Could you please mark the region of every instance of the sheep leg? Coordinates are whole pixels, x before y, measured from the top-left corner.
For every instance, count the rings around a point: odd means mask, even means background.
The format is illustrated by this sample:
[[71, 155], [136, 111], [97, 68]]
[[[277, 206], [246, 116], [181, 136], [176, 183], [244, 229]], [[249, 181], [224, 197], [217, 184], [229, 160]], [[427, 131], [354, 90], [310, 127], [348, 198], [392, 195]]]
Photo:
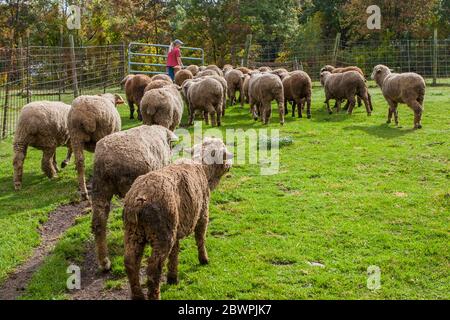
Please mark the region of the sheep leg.
[[15, 151], [13, 163], [14, 171], [14, 184], [15, 190], [20, 190], [22, 185], [23, 167], [24, 161], [26, 156], [28, 145], [20, 145], [22, 146], [15, 145], [14, 147], [14, 151]]
[[373, 108], [371, 96], [369, 92], [367, 92], [368, 98], [368, 100], [370, 104], [370, 108], [373, 113]]
[[203, 112], [204, 120], [206, 125], [209, 125], [209, 113], [206, 111]]
[[167, 283], [173, 285], [178, 283], [178, 265], [179, 245], [179, 240], [176, 240], [173, 246], [169, 256], [168, 266]]
[[67, 154], [65, 159], [61, 164], [61, 168], [65, 168], [69, 163], [72, 155], [72, 147], [70, 141], [69, 141], [67, 145]]
[[336, 102], [335, 107], [336, 105], [336, 111], [338, 115], [340, 112], [340, 110], [341, 100], [338, 100], [337, 98]]
[[352, 115], [353, 110], [356, 104], [355, 97], [353, 96], [348, 99], [349, 104], [349, 108], [347, 113], [350, 115]]
[[[111, 266], [110, 261], [108, 257], [108, 251], [106, 238], [107, 228], [107, 223], [110, 210], [112, 196], [112, 192], [102, 192], [102, 194], [97, 194], [98, 190], [94, 180], [94, 185], [92, 197], [92, 207], [93, 211], [92, 220], [92, 231], [95, 237], [98, 263], [99, 267], [102, 271], [106, 271], [110, 270]], [[100, 188], [104, 187], [102, 185]]]
[[128, 102], [130, 113], [130, 119], [134, 119], [134, 110], [135, 112], [134, 103], [130, 100], [128, 100]]
[[311, 97], [310, 95], [306, 98], [307, 110], [307, 118], [310, 119], [311, 119]]
[[57, 164], [56, 155], [56, 149], [55, 152], [53, 156], [52, 163], [54, 170], [55, 168], [56, 173], [60, 172], [59, 171]]
[[362, 104], [361, 98], [358, 96], [357, 98], [358, 108], [360, 108]]
[[195, 114], [194, 110], [190, 110], [188, 124], [188, 126], [192, 126], [194, 121]]
[[[295, 112], [297, 106], [298, 109], [300, 113], [300, 106], [298, 106], [295, 100], [292, 103], [292, 117], [295, 117]], [[286, 115], [289, 113], [285, 112], [285, 116]]]
[[422, 116], [423, 108], [420, 103], [416, 100], [409, 102], [408, 104], [414, 112], [414, 129], [420, 129], [422, 128], [421, 121]]
[[211, 118], [211, 123], [212, 127], [213, 127], [217, 126], [216, 117], [216, 113], [217, 112], [213, 111], [210, 113], [209, 114]]
[[208, 219], [209, 214], [208, 212], [208, 208], [205, 209], [206, 213], [202, 214], [195, 228], [195, 238], [197, 246], [199, 263], [202, 265], [208, 264], [208, 256], [205, 244], [205, 241], [208, 223]]
[[[303, 103], [301, 99], [300, 99], [298, 103], [294, 102], [296, 101], [293, 102], [297, 104], [297, 107], [298, 118], [302, 118], [304, 116], [302, 115]], [[295, 117], [295, 113], [293, 109], [293, 113], [292, 116]]]
[[329, 100], [329, 98], [327, 98], [325, 102], [327, 109], [328, 113], [331, 115], [333, 113], [330, 107]]
[[288, 99], [285, 99], [284, 104], [285, 115], [286, 114], [288, 114], [289, 113], [288, 108]]
[[389, 100], [387, 101], [389, 105], [388, 118], [387, 123], [390, 124], [392, 120], [392, 116], [396, 114], [395, 119], [395, 123], [398, 127], [398, 117], [397, 108], [398, 104], [391, 100]]
[[85, 178], [84, 161], [84, 145], [82, 142], [78, 142], [80, 143], [72, 144], [73, 151], [74, 150], [76, 169], [77, 169], [78, 181], [82, 201], [87, 200], [88, 200], [88, 195]]
[[56, 177], [57, 173], [53, 165], [54, 157], [54, 156], [56, 149], [54, 148], [47, 148], [43, 150], [43, 156], [41, 162], [41, 168], [42, 170], [46, 175], [49, 179]]
[[239, 89], [239, 101], [241, 105], [242, 109], [244, 106], [244, 98], [242, 90], [243, 89]]
[[250, 100], [250, 108], [254, 121], [257, 121], [258, 120], [258, 116], [257, 115], [255, 102], [252, 100]]
[[217, 126], [219, 126], [220, 128], [221, 124], [221, 112], [217, 112]]
[[130, 230], [130, 227], [126, 226], [125, 231], [126, 235], [124, 240], [125, 246], [124, 262], [130, 286], [131, 294], [131, 298], [134, 300], [143, 300], [145, 299], [140, 283], [140, 279], [139, 275], [141, 262], [145, 246], [145, 242], [143, 239], [139, 239], [136, 235], [135, 230]]
[[[278, 102], [278, 109], [280, 120], [280, 124], [283, 125], [284, 125], [285, 120], [284, 117], [285, 115], [283, 106], [284, 100], [285, 99], [280, 99], [276, 102]], [[269, 122], [270, 116], [272, 111], [271, 106], [269, 101], [269, 110], [268, 114], [269, 118], [267, 122]]]
[[[364, 101], [364, 103], [367, 113], [368, 116], [371, 116], [372, 109], [371, 108], [370, 101], [367, 94], [366, 94], [362, 96], [362, 100]], [[358, 95], [358, 99], [361, 99], [359, 96]]]
[[148, 288], [148, 299], [153, 300], [160, 300], [160, 284], [162, 271], [164, 263], [168, 256], [173, 246], [174, 239], [170, 236], [166, 236], [168, 237], [163, 237], [164, 241], [154, 241], [153, 245], [154, 245], [151, 256], [148, 260], [147, 274], [148, 278], [147, 284]]

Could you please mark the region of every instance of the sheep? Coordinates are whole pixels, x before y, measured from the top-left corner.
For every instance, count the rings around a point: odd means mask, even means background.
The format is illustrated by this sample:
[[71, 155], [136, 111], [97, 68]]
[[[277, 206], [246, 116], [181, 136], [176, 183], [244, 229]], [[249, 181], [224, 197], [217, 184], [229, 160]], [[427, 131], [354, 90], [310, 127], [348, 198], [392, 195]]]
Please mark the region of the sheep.
[[280, 124], [284, 125], [284, 91], [282, 82], [278, 76], [268, 73], [257, 73], [251, 75], [249, 82], [249, 97], [250, 107], [254, 120], [258, 121], [258, 114], [264, 124], [268, 124], [271, 116], [271, 101], [276, 100], [278, 104], [278, 108], [280, 119]]
[[193, 160], [182, 160], [156, 171], [151, 172], [136, 179], [126, 196], [124, 202], [123, 216], [125, 233], [125, 255], [124, 262], [130, 286], [132, 299], [145, 299], [139, 280], [139, 273], [143, 252], [147, 244], [152, 245], [152, 253], [148, 260], [147, 271], [148, 299], [160, 299], [160, 286], [162, 270], [166, 260], [168, 259], [168, 265], [167, 284], [178, 284], [178, 265], [179, 241], [194, 232], [198, 251], [198, 258], [201, 265], [208, 264], [209, 261], [205, 244], [205, 239], [209, 217], [209, 204], [211, 191], [215, 189], [219, 183], [222, 176], [229, 171], [232, 165], [233, 154], [227, 151], [225, 144], [218, 138], [205, 138], [203, 144], [195, 146]]
[[202, 71], [206, 70], [206, 66], [200, 66], [199, 69], [199, 71]]
[[280, 79], [282, 74], [285, 74], [290, 73], [284, 68], [279, 68], [277, 69], [276, 69], [270, 72], [271, 73], [276, 75], [280, 77]]
[[188, 70], [192, 73], [193, 77], [194, 76], [200, 71], [198, 66], [196, 65], [190, 65], [185, 69]]
[[142, 120], [139, 109], [140, 102], [144, 93], [145, 87], [153, 80], [146, 75], [140, 74], [136, 75], [129, 75], [125, 77], [122, 81], [123, 83], [125, 80], [125, 92], [130, 111], [130, 119], [134, 119], [135, 104], [137, 108], [138, 120]]
[[263, 72], [270, 72], [273, 70], [269, 67], [267, 66], [263, 66], [259, 68], [258, 67], [258, 71]]
[[[327, 71], [331, 72], [332, 73], [343, 73], [347, 72], [352, 71], [358, 72], [365, 80], [365, 77], [364, 73], [360, 68], [356, 66], [352, 66], [337, 68], [333, 66], [329, 65], [327, 65], [322, 68], [320, 72]], [[373, 112], [373, 108], [371, 102], [371, 97], [369, 92], [368, 91], [370, 106], [370, 107]], [[357, 96], [358, 107], [361, 107], [362, 103], [360, 98], [358, 97]], [[347, 111], [349, 103], [347, 100], [347, 105], [343, 108]], [[337, 106], [337, 101], [336, 103], [336, 108]]]
[[193, 78], [193, 74], [188, 70], [184, 69], [179, 71], [175, 74], [175, 78], [174, 82], [179, 86], [181, 86], [184, 81], [188, 79], [192, 79]]
[[204, 119], [206, 124], [209, 124], [208, 115], [211, 115], [211, 120], [212, 126], [216, 126], [216, 115], [217, 117], [217, 125], [221, 126], [221, 118], [223, 110], [223, 86], [218, 80], [212, 77], [206, 77], [203, 79], [187, 83], [185, 87], [189, 109], [189, 121], [188, 125], [192, 125], [194, 120], [195, 110], [199, 110], [203, 111]]
[[235, 69], [241, 71], [244, 75], [250, 73], [252, 70], [246, 67], [239, 67]]
[[173, 83], [171, 80], [170, 82], [166, 80], [154, 80], [147, 85], [144, 90], [144, 96], [146, 92], [153, 89], [157, 89], [162, 88], [166, 86], [170, 86], [174, 84]]
[[234, 69], [234, 67], [230, 64], [225, 64], [222, 69], [222, 70], [224, 74], [224, 76], [226, 72]]
[[245, 74], [244, 77], [242, 88], [242, 92], [245, 103], [249, 103], [249, 81], [251, 76], [249, 74]]
[[229, 69], [225, 74], [225, 79], [227, 83], [228, 89], [229, 105], [231, 106], [235, 104], [236, 100], [236, 92], [239, 92], [239, 99], [241, 103], [241, 106], [243, 106], [244, 102], [242, 94], [242, 91], [244, 76], [242, 72], [238, 70], [234, 69]]
[[61, 167], [63, 168], [69, 163], [72, 152], [69, 137], [69, 132], [67, 122], [68, 116], [71, 106], [61, 102], [40, 101], [27, 104], [22, 109], [16, 127], [13, 144], [14, 154], [13, 166], [14, 168], [14, 184], [15, 190], [20, 190], [22, 186], [23, 164], [26, 156], [28, 145], [43, 151], [41, 166], [42, 170], [49, 179], [53, 178], [57, 176], [58, 169], [56, 161], [56, 149], [60, 146], [68, 146], [68, 151], [66, 159], [62, 162]]
[[145, 93], [140, 106], [144, 124], [150, 125], [155, 124], [165, 127], [172, 131], [174, 131], [181, 121], [183, 110], [183, 100], [179, 91], [180, 87], [173, 85], [168, 85], [158, 89], [153, 89]]
[[171, 78], [166, 74], [156, 74], [158, 75], [154, 75], [151, 79], [153, 80], [151, 81], [160, 80], [164, 80], [169, 82], [173, 82]]
[[329, 99], [335, 99], [337, 104], [337, 111], [339, 114], [341, 99], [347, 99], [349, 103], [348, 114], [352, 114], [355, 103], [355, 95], [361, 98], [364, 102], [368, 116], [371, 116], [371, 104], [369, 100], [368, 90], [365, 79], [358, 72], [352, 71], [333, 74], [328, 71], [321, 72], [320, 80], [325, 90], [327, 110], [331, 115], [332, 113], [329, 104]]
[[380, 88], [385, 98], [389, 105], [388, 119], [387, 123], [391, 123], [392, 115], [394, 115], [396, 125], [398, 126], [398, 114], [397, 107], [400, 102], [408, 105], [413, 110], [415, 115], [414, 120], [414, 129], [422, 129], [421, 119], [424, 108], [423, 104], [426, 90], [426, 85], [423, 77], [416, 73], [401, 73], [403, 74], [394, 73], [387, 67], [383, 65], [376, 65], [373, 70], [372, 77]]
[[75, 156], [79, 187], [82, 200], [88, 200], [88, 196], [85, 179], [84, 168], [84, 150], [91, 152], [95, 152], [95, 147], [97, 142], [104, 137], [115, 132], [120, 131], [121, 127], [121, 118], [115, 106], [124, 103], [123, 99], [118, 95], [107, 93], [96, 96], [80, 96], [73, 100], [71, 109], [68, 115], [68, 127], [73, 151]]
[[92, 231], [95, 237], [99, 269], [106, 272], [112, 267], [109, 259], [106, 239], [107, 227], [107, 222], [111, 206], [111, 200], [114, 195], [124, 197], [137, 177], [171, 164], [171, 143], [179, 139], [170, 130], [158, 125], [141, 125], [141, 126], [109, 135], [101, 139], [97, 144], [95, 151], [92, 198], [92, 207], [93, 211], [92, 222]]
[[194, 78], [200, 78], [206, 76], [214, 76], [214, 75], [218, 76], [217, 72], [213, 70], [207, 69], [205, 70], [199, 71]]
[[208, 65], [206, 68], [206, 70], [212, 70], [216, 72], [219, 76], [223, 77], [223, 72], [220, 68], [215, 65]]
[[298, 110], [298, 117], [302, 119], [302, 111], [304, 102], [306, 99], [307, 109], [307, 118], [310, 119], [311, 117], [311, 104], [312, 86], [312, 82], [309, 76], [306, 72], [302, 71], [294, 71], [287, 77], [282, 81], [283, 86], [284, 90], [284, 102], [285, 114], [288, 114], [287, 105], [288, 101], [293, 101], [292, 108], [292, 116], [295, 117], [295, 111], [296, 105]]

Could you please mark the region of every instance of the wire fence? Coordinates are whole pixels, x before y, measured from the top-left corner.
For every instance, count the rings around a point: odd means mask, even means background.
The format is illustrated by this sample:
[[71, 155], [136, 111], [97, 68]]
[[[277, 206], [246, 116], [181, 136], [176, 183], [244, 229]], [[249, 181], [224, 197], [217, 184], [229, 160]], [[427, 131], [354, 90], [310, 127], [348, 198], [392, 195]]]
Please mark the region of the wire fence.
[[272, 43], [258, 44], [252, 44], [247, 51], [245, 44], [232, 47], [229, 59], [233, 65], [242, 65], [247, 58], [249, 67], [254, 68], [262, 66], [268, 66], [272, 68], [285, 68], [289, 71], [301, 69], [308, 73], [314, 81], [320, 79], [320, 69], [325, 65], [331, 64], [338, 67], [349, 66], [359, 66], [367, 76], [370, 76], [374, 66], [378, 64], [383, 64], [388, 66], [396, 72], [417, 72], [427, 79], [431, 79], [435, 77], [438, 84], [450, 85], [450, 40], [399, 40], [380, 43], [369, 41], [364, 41], [352, 44], [345, 44], [341, 41], [334, 39], [302, 41], [294, 41], [281, 44]]
[[0, 48], [0, 138], [4, 139], [13, 133], [18, 116], [22, 107], [29, 102], [43, 100], [71, 102], [74, 97], [80, 94], [97, 94], [105, 92], [113, 87], [118, 87], [126, 72], [126, 50], [124, 45], [109, 45], [107, 46], [77, 47], [42, 47], [32, 46], [20, 48]]

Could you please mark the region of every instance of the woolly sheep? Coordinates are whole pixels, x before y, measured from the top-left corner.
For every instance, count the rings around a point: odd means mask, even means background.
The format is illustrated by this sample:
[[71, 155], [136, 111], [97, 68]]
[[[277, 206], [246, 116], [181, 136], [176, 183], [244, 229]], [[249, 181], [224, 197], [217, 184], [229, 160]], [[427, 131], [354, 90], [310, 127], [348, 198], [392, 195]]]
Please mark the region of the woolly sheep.
[[140, 102], [144, 94], [144, 90], [148, 84], [153, 80], [146, 75], [140, 74], [135, 75], [128, 75], [121, 81], [125, 83], [125, 92], [130, 111], [130, 119], [134, 119], [135, 104], [137, 109], [138, 118], [141, 122], [142, 118], [139, 109]]
[[68, 127], [73, 151], [75, 155], [76, 165], [78, 176], [78, 182], [82, 200], [87, 200], [88, 196], [85, 179], [84, 168], [84, 150], [94, 153], [96, 144], [100, 139], [121, 129], [121, 119], [115, 105], [124, 103], [123, 99], [118, 95], [107, 93], [96, 96], [80, 96], [73, 100], [71, 109], [68, 115]]
[[191, 75], [195, 76], [200, 70], [200, 68], [196, 65], [190, 65], [185, 69], [188, 70], [193, 74]]
[[241, 71], [244, 75], [250, 73], [252, 70], [246, 67], [239, 67], [235, 69]]
[[258, 67], [258, 71], [263, 72], [270, 72], [273, 70], [269, 67], [267, 66], [263, 66], [259, 68]]
[[206, 76], [214, 76], [214, 75], [218, 76], [217, 72], [213, 70], [207, 69], [205, 70], [199, 71], [194, 78], [200, 78]]
[[52, 178], [56, 177], [58, 170], [56, 159], [56, 151], [57, 147], [67, 145], [68, 151], [66, 159], [62, 162], [61, 167], [63, 168], [69, 163], [72, 151], [70, 143], [67, 121], [68, 116], [71, 106], [61, 102], [40, 101], [27, 104], [22, 109], [16, 127], [13, 144], [14, 154], [13, 166], [14, 168], [14, 186], [16, 190], [20, 189], [22, 185], [23, 164], [26, 156], [28, 145], [43, 151], [43, 155], [41, 163], [41, 168], [48, 178]]
[[333, 74], [328, 71], [321, 72], [320, 80], [325, 90], [327, 110], [331, 115], [332, 113], [329, 104], [329, 99], [335, 99], [337, 103], [337, 111], [339, 114], [341, 100], [347, 99], [349, 103], [348, 114], [352, 114], [355, 103], [355, 95], [361, 98], [364, 102], [368, 116], [371, 116], [371, 104], [369, 99], [368, 90], [365, 80], [358, 72], [352, 71]]
[[387, 123], [390, 123], [392, 119], [392, 115], [394, 115], [396, 125], [398, 125], [398, 114], [397, 107], [399, 103], [407, 104], [414, 112], [414, 129], [422, 129], [421, 119], [424, 108], [423, 104], [426, 90], [426, 85], [423, 77], [416, 73], [401, 73], [403, 74], [392, 73], [390, 69], [383, 65], [376, 65], [373, 70], [372, 77], [381, 89], [384, 96], [389, 105], [388, 119]]
[[271, 101], [276, 100], [277, 101], [280, 120], [280, 124], [284, 125], [284, 91], [282, 82], [278, 76], [268, 73], [257, 73], [251, 75], [249, 82], [249, 99], [251, 111], [254, 119], [257, 120], [259, 115], [264, 124], [268, 124], [271, 116]]
[[296, 105], [298, 110], [298, 117], [302, 119], [302, 112], [304, 101], [306, 101], [307, 107], [307, 115], [308, 119], [311, 118], [311, 104], [312, 86], [312, 82], [309, 76], [306, 72], [302, 71], [294, 71], [287, 77], [282, 81], [284, 90], [284, 102], [285, 114], [288, 114], [287, 105], [288, 101], [293, 101], [292, 108], [292, 116], [295, 117], [295, 111]]
[[225, 79], [227, 83], [228, 89], [229, 105], [231, 106], [235, 104], [236, 100], [236, 92], [239, 92], [239, 99], [241, 103], [241, 106], [243, 106], [244, 102], [242, 90], [243, 85], [244, 75], [241, 71], [234, 69], [230, 69], [226, 71], [225, 75]]
[[250, 77], [252, 77], [248, 74], [245, 74], [244, 77], [242, 89], [243, 97], [245, 101], [245, 103], [249, 103], [249, 85]]
[[151, 81], [160, 80], [164, 80], [170, 82], [172, 82], [172, 79], [166, 74], [156, 74], [158, 75], [154, 75], [151, 79], [153, 80]]
[[205, 239], [209, 217], [209, 204], [211, 191], [215, 189], [223, 175], [231, 168], [232, 154], [228, 152], [225, 145], [220, 139], [206, 138], [201, 146], [195, 146], [193, 160], [179, 161], [162, 169], [151, 172], [136, 179], [125, 198], [123, 214], [125, 234], [125, 266], [130, 286], [132, 299], [145, 299], [140, 283], [139, 278], [141, 259], [146, 245], [150, 244], [152, 248], [152, 254], [148, 260], [147, 273], [148, 299], [160, 299], [160, 285], [163, 268], [168, 258], [168, 265], [167, 284], [178, 284], [178, 263], [179, 241], [194, 232], [198, 251], [198, 258], [201, 265], [209, 262], [205, 243]]
[[223, 86], [219, 81], [211, 77], [206, 77], [198, 81], [190, 81], [185, 87], [187, 95], [188, 105], [190, 110], [189, 115], [189, 125], [192, 125], [194, 120], [195, 110], [199, 110], [203, 112], [205, 123], [209, 124], [209, 114], [211, 117], [211, 122], [214, 127], [216, 124], [216, 115], [217, 117], [217, 125], [221, 126], [221, 118], [223, 110]]
[[220, 68], [215, 65], [208, 65], [206, 68], [206, 70], [212, 70], [216, 72], [219, 76], [223, 77], [223, 72]]
[[166, 80], [154, 80], [148, 84], [144, 90], [144, 96], [146, 92], [153, 89], [157, 89], [162, 88], [166, 86], [170, 86], [174, 84], [173, 83], [171, 80], [170, 82]]
[[111, 200], [114, 195], [124, 197], [137, 177], [170, 164], [171, 160], [171, 142], [176, 141], [177, 137], [169, 130], [161, 126], [156, 125], [152, 126], [144, 125], [112, 134], [101, 139], [97, 144], [95, 152], [92, 198], [93, 215], [92, 220], [92, 231], [95, 237], [97, 252], [98, 263], [101, 270], [105, 271], [109, 270], [111, 265], [109, 259], [106, 239], [107, 227], [107, 222], [111, 206]]
[[153, 89], [145, 93], [140, 106], [144, 124], [150, 125], [155, 124], [168, 128], [169, 130], [174, 131], [181, 121], [183, 110], [183, 100], [180, 94], [178, 86], [173, 85], [168, 85], [158, 89]]
[[193, 77], [193, 74], [188, 70], [184, 69], [179, 71], [175, 74], [175, 77], [174, 82], [179, 86], [181, 86], [185, 80], [194, 78]]

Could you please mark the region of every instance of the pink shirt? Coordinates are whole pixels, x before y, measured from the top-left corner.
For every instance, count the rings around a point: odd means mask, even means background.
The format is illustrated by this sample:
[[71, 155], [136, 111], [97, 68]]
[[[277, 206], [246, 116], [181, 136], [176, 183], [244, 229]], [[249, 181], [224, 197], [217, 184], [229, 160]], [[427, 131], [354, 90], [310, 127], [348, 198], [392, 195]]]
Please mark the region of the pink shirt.
[[177, 57], [181, 57], [180, 49], [175, 47], [168, 53], [167, 62], [167, 66], [170, 67], [174, 67], [178, 65]]

